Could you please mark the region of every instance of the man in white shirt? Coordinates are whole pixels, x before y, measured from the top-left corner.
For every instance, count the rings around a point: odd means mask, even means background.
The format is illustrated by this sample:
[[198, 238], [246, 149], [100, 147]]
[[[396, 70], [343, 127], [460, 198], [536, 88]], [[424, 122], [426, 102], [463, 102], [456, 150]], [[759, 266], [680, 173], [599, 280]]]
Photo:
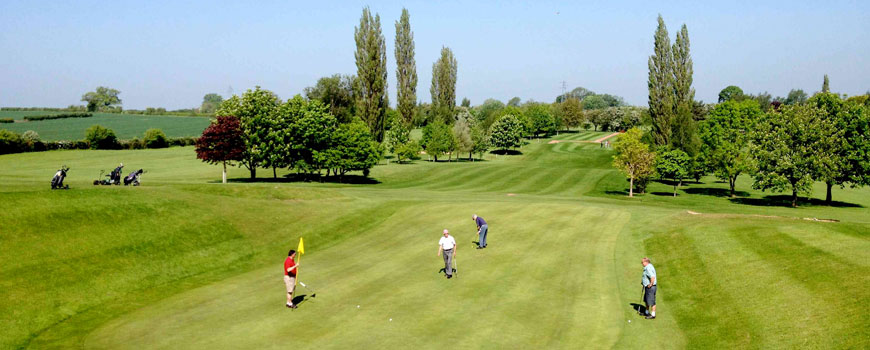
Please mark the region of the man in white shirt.
[[445, 268], [446, 276], [449, 280], [453, 275], [452, 262], [456, 252], [456, 242], [454, 238], [449, 235], [449, 231], [445, 228], [443, 231], [443, 237], [439, 241], [439, 250], [437, 255], [443, 257], [445, 264]]

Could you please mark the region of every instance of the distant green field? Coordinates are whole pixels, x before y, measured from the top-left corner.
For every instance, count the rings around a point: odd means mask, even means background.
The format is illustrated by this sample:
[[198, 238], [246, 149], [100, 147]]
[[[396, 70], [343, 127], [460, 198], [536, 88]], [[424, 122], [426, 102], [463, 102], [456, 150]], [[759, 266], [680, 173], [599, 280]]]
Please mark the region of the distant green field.
[[[142, 138], [146, 129], [155, 128], [163, 130], [168, 137], [178, 137], [199, 136], [210, 123], [210, 118], [204, 117], [186, 117], [182, 116], [94, 113], [94, 117], [86, 118], [73, 118], [39, 121], [21, 122], [0, 124], [0, 128], [7, 129], [18, 133], [22, 133], [28, 130], [35, 130], [43, 141], [55, 141], [64, 140], [71, 141], [84, 139], [86, 129], [91, 126], [97, 124], [104, 126], [113, 130], [120, 139]], [[10, 118], [20, 119], [26, 116], [56, 114], [63, 112], [41, 111], [0, 111], [0, 118]]]
[[[651, 182], [648, 194], [628, 199], [625, 180], [611, 165], [613, 152], [596, 144], [539, 139], [522, 146], [520, 156], [486, 155], [484, 160], [376, 165], [367, 184], [288, 182], [264, 169], [256, 181], [248, 181], [246, 169], [230, 168], [231, 184], [220, 184], [220, 167], [198, 162], [192, 147], [128, 151], [54, 151], [0, 156], [0, 331], [0, 348], [175, 349], [230, 348], [234, 349], [547, 348], [689, 349], [778, 348], [870, 348], [870, 288], [870, 189], [834, 189], [835, 207], [804, 201], [794, 210], [774, 194], [751, 190], [747, 176], [738, 181], [739, 198], [727, 198], [727, 184], [710, 177], [683, 186], [675, 199], [669, 183]], [[284, 287], [277, 268], [301, 236], [306, 242], [299, 278], [312, 289], [298, 288], [304, 299], [297, 310], [284, 309]], [[640, 301], [641, 257], [650, 256], [659, 276], [658, 319], [644, 321], [631, 306]], [[444, 227], [458, 239], [458, 277], [447, 281], [438, 271], [437, 242]], [[121, 161], [127, 171], [145, 168], [142, 187], [94, 187], [91, 180]], [[489, 248], [477, 251], [473, 212], [490, 223]], [[68, 191], [49, 191], [50, 177], [61, 164], [71, 166]], [[608, 133], [584, 132], [555, 135], [556, 140], [594, 140]], [[824, 197], [824, 184], [816, 185], [813, 197]]]

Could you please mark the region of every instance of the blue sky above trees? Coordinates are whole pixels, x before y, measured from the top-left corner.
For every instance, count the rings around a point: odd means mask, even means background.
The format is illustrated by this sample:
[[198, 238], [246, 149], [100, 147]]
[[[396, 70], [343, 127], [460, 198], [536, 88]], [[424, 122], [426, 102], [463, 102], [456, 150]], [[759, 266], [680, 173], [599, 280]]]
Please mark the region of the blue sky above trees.
[[[432, 65], [444, 44], [452, 49], [458, 61], [457, 102], [467, 96], [475, 106], [490, 97], [506, 101], [512, 97], [550, 102], [561, 92], [561, 81], [566, 81], [569, 90], [577, 86], [624, 97], [629, 104], [647, 105], [647, 57], [651, 54], [657, 14], [662, 13], [672, 39], [683, 22], [688, 26], [694, 63], [696, 99], [715, 103], [719, 91], [727, 85], [738, 85], [747, 93], [767, 92], [784, 97], [792, 87], [812, 92], [820, 90], [824, 73], [830, 76], [832, 92], [860, 94], [870, 90], [870, 20], [870, 1], [805, 2], [777, 1], [763, 2], [746, 1], [709, 3], [587, 2], [474, 2], [388, 1], [370, 5], [379, 14], [387, 45], [390, 101], [395, 104], [394, 24], [403, 6], [409, 8], [416, 45], [419, 99], [428, 102]], [[38, 106], [61, 107], [80, 103], [81, 95], [101, 84], [121, 90], [125, 108], [165, 107], [170, 109], [197, 107], [206, 93], [215, 92], [226, 96], [230, 87], [238, 94], [258, 84], [285, 99], [316, 83], [317, 78], [338, 73], [355, 75], [353, 31], [359, 20], [364, 2], [259, 1], [255, 2], [173, 1], [60, 2], [11, 0], [0, 3], [0, 106]]]

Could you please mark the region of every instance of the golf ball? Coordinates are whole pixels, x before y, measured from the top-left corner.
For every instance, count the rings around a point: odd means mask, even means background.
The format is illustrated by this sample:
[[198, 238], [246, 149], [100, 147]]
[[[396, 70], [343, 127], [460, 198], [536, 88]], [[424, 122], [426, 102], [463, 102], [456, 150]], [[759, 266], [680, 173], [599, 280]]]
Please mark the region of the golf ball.
[[628, 320], [629, 324], [631, 321], [632, 320]]
[[389, 320], [391, 323], [392, 319], [392, 318], [390, 318]]
[[357, 308], [360, 308], [360, 305], [357, 305]]

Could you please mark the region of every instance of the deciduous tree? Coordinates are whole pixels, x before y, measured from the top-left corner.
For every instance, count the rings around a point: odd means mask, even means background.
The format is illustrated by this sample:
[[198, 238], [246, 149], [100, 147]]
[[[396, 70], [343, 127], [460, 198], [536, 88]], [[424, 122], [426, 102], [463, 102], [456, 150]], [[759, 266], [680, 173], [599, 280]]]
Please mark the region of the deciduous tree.
[[630, 179], [629, 197], [633, 197], [634, 189], [636, 180], [647, 178], [653, 174], [655, 170], [654, 165], [656, 156], [655, 153], [650, 151], [648, 145], [642, 142], [643, 132], [637, 128], [632, 128], [620, 136], [614, 144], [614, 148], [615, 152], [613, 165], [625, 174]]
[[204, 96], [200, 109], [200, 113], [214, 113], [223, 101], [223, 97], [221, 95], [214, 93], [209, 93]]
[[763, 190], [772, 190], [778, 192], [790, 189], [792, 193], [792, 206], [796, 208], [798, 194], [811, 192], [813, 177], [818, 165], [818, 161], [816, 149], [819, 145], [819, 138], [818, 129], [816, 125], [818, 111], [813, 107], [802, 105], [788, 105], [782, 107], [779, 112], [768, 112], [757, 125], [753, 137], [751, 150], [757, 169], [754, 174], [753, 188]]
[[452, 125], [454, 121], [454, 111], [456, 104], [456, 95], [455, 91], [457, 78], [457, 62], [451, 50], [446, 47], [442, 47], [440, 58], [433, 64], [432, 73], [432, 84], [430, 90], [433, 108], [437, 116], [447, 125]]
[[408, 10], [403, 8], [400, 19], [395, 24], [396, 31], [395, 46], [396, 69], [397, 83], [397, 109], [403, 120], [406, 125], [411, 125], [414, 119], [414, 114], [416, 110], [417, 96], [416, 98], [417, 76], [415, 58], [415, 51], [414, 36], [410, 27]]
[[118, 96], [121, 92], [118, 90], [102, 86], [98, 86], [93, 92], [88, 92], [82, 96], [81, 102], [87, 102], [87, 109], [92, 112], [109, 108], [116, 107], [122, 104], [121, 100]]
[[689, 155], [680, 149], [673, 149], [662, 153], [656, 158], [655, 167], [657, 173], [664, 178], [669, 178], [673, 181], [674, 187], [673, 196], [677, 196], [677, 189], [682, 185], [682, 180], [688, 176], [691, 163], [691, 159]]
[[196, 141], [196, 150], [197, 158], [211, 164], [221, 163], [223, 165], [222, 182], [227, 184], [227, 174], [226, 170], [227, 164], [232, 165], [232, 162], [242, 160], [245, 152], [245, 144], [243, 139], [243, 135], [238, 118], [231, 116], [219, 116], [204, 130], [202, 136]]
[[245, 151], [243, 159], [238, 162], [249, 170], [251, 179], [256, 178], [256, 168], [262, 164], [266, 155], [261, 145], [267, 140], [270, 128], [270, 120], [280, 104], [280, 100], [272, 91], [261, 89], [258, 85], [254, 90], [248, 89], [241, 97], [234, 96], [224, 101], [215, 113], [216, 116], [234, 116], [239, 118], [245, 144]]
[[652, 123], [652, 135], [655, 144], [661, 146], [670, 144], [674, 105], [673, 74], [673, 67], [672, 50], [666, 26], [660, 14], [658, 20], [658, 26], [654, 38], [654, 54], [648, 59], [649, 74], [648, 78], [649, 100], [650, 115]]
[[355, 39], [356, 47], [355, 58], [357, 69], [358, 86], [357, 107], [357, 113], [369, 127], [376, 141], [383, 142], [385, 127], [385, 111], [387, 107], [387, 80], [385, 40], [381, 30], [380, 19], [379, 15], [372, 16], [369, 8], [365, 7], [362, 14], [359, 27], [355, 27]]
[[750, 154], [749, 145], [751, 138], [751, 132], [762, 115], [761, 111], [757, 103], [753, 100], [736, 101], [730, 100], [716, 106], [701, 125], [700, 136], [703, 142], [701, 146], [701, 154], [706, 166], [719, 178], [728, 181], [731, 197], [735, 197], [735, 190], [736, 180], [739, 175], [752, 169], [752, 158]]
[[523, 127], [517, 117], [511, 114], [508, 114], [497, 120], [490, 128], [490, 145], [496, 149], [504, 151], [519, 147], [523, 134]]

